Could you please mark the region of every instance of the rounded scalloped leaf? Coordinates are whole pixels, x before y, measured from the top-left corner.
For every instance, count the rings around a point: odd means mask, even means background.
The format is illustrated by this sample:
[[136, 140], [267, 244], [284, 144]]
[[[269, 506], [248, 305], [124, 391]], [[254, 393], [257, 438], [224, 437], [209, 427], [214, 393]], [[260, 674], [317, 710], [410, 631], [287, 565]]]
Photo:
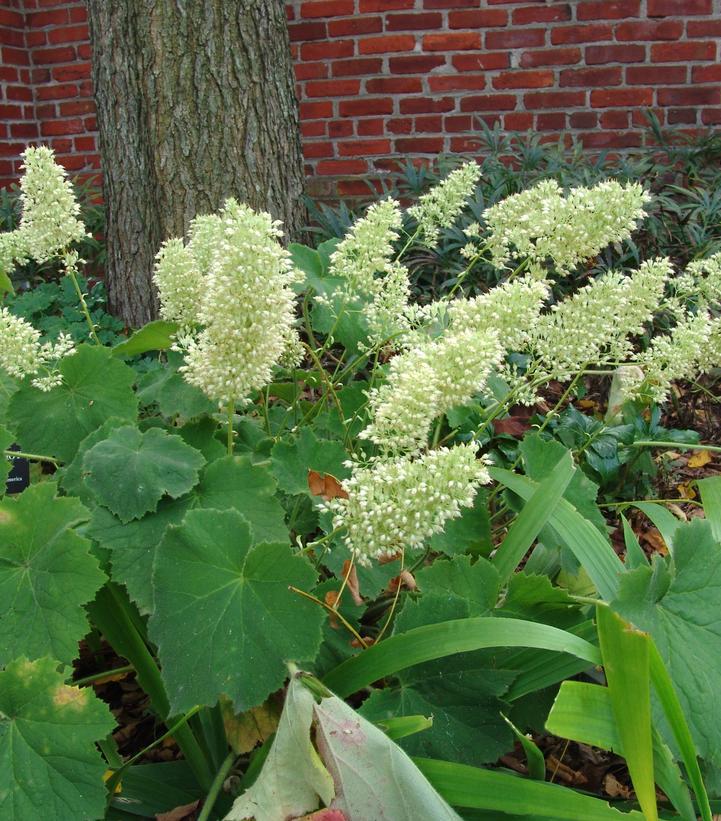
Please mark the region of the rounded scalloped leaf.
[[106, 766], [94, 744], [113, 730], [115, 722], [107, 706], [95, 696], [90, 688], [82, 689], [66, 685], [57, 670], [57, 661], [46, 658], [33, 662], [23, 658], [11, 662], [0, 675], [0, 816], [6, 821], [25, 821], [36, 818], [91, 820], [105, 816], [106, 794], [103, 777]]
[[[155, 610], [150, 620], [150, 634], [158, 647], [164, 680], [169, 694], [173, 713], [181, 713], [197, 704], [213, 705], [223, 693], [231, 699], [237, 712], [257, 705], [285, 682], [288, 661], [312, 659], [319, 650], [323, 610], [290, 590], [290, 585], [309, 590], [316, 582], [316, 573], [305, 559], [293, 553], [289, 545], [263, 543], [252, 546], [250, 526], [237, 511], [195, 510], [188, 513], [180, 527], [170, 527], [158, 548], [153, 575]], [[192, 625], [192, 630], [178, 629], [180, 625]]]
[[178, 498], [191, 490], [198, 482], [200, 470], [206, 462], [201, 453], [185, 443], [181, 437], [169, 434], [161, 428], [152, 428], [143, 433], [133, 425], [114, 429], [107, 438], [94, 445], [84, 456], [83, 465], [86, 486], [92, 491], [97, 501], [109, 509], [124, 523], [141, 517], [148, 512], [155, 511], [162, 496]]
[[20, 655], [36, 658], [49, 655], [64, 663], [70, 662], [77, 654], [77, 643], [89, 629], [83, 605], [92, 600], [106, 579], [90, 551], [91, 543], [72, 529], [89, 517], [86, 508], [76, 499], [55, 497], [56, 484], [47, 482], [30, 487], [16, 497], [6, 498], [0, 502], [0, 617], [3, 627], [0, 643], [0, 665]]
[[350, 469], [343, 463], [348, 459], [348, 455], [340, 442], [324, 440], [322, 443], [309, 428], [303, 428], [297, 438], [289, 441], [279, 441], [272, 448], [271, 456], [274, 474], [281, 490], [289, 494], [310, 494], [308, 483], [308, 472], [312, 470], [322, 474], [330, 474], [339, 479], [347, 478], [350, 474]]
[[[6, 489], [6, 484], [7, 478], [11, 469], [11, 464], [9, 459], [4, 453], [0, 453], [1, 460], [0, 461], [0, 496], [4, 496]], [[14, 441], [14, 436], [4, 427], [0, 424], [0, 451], [3, 451], [11, 446]]]
[[45, 393], [33, 387], [28, 379], [11, 398], [8, 407], [8, 420], [11, 427], [17, 431], [17, 440], [24, 450], [55, 457], [65, 462], [72, 460], [81, 441], [109, 418], [116, 417], [131, 421], [137, 416], [137, 400], [133, 390], [135, 375], [132, 369], [112, 356], [110, 350], [99, 346], [80, 345], [75, 354], [62, 360], [59, 368], [63, 378], [62, 384]]

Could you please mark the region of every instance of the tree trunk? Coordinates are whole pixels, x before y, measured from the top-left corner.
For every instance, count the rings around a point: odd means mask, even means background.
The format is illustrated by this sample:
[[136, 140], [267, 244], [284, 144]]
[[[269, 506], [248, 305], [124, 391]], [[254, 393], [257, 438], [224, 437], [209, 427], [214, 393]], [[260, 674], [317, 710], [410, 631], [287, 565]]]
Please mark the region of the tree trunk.
[[111, 309], [129, 325], [139, 326], [157, 315], [157, 298], [151, 280], [154, 257], [163, 239], [183, 235], [195, 214], [215, 212], [229, 195], [282, 219], [288, 236], [298, 235], [303, 223], [303, 169], [291, 55], [283, 0], [87, 0], [93, 49], [93, 72], [108, 218], [107, 285]]

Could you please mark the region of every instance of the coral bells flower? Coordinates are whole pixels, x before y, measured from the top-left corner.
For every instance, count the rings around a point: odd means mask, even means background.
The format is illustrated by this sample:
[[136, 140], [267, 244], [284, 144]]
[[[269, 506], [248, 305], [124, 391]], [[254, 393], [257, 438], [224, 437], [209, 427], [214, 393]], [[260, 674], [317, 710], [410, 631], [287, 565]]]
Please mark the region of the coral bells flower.
[[474, 191], [482, 171], [476, 162], [470, 161], [450, 173], [442, 182], [420, 197], [416, 205], [408, 209], [408, 213], [416, 218], [423, 239], [430, 247], [438, 243], [441, 228], [450, 228], [465, 206]]
[[508, 197], [485, 211], [484, 216], [491, 232], [489, 243], [494, 264], [499, 268], [507, 266], [511, 260], [529, 259], [532, 271], [540, 273], [547, 260], [552, 260], [560, 273], [567, 273], [581, 263], [594, 257], [610, 243], [627, 239], [635, 228], [638, 220], [645, 216], [644, 206], [651, 199], [639, 184], [633, 183], [622, 185], [615, 181], [605, 181], [591, 188], [579, 187], [571, 190], [566, 198], [559, 184], [552, 180], [546, 180], [523, 192]]
[[70, 337], [61, 333], [56, 342], [40, 344], [40, 333], [24, 320], [14, 315], [6, 308], [2, 307], [0, 311], [0, 366], [11, 376], [18, 378], [44, 373], [33, 380], [33, 385], [46, 392], [62, 382], [60, 374], [55, 370], [56, 363], [63, 357], [72, 355], [75, 351], [74, 344]]
[[388, 452], [419, 450], [427, 445], [430, 429], [434, 419], [454, 407], [465, 403], [482, 390], [491, 371], [501, 360], [503, 351], [494, 328], [476, 330], [465, 328], [458, 331], [451, 330], [438, 339], [420, 344], [391, 359], [387, 381], [379, 388], [373, 390], [368, 394], [373, 422], [361, 433], [361, 437], [369, 439]]
[[24, 173], [20, 183], [22, 210], [21, 222], [18, 232], [23, 255], [32, 258], [40, 263], [47, 261], [73, 242], [81, 240], [86, 234], [83, 224], [78, 218], [79, 208], [65, 170], [54, 161], [54, 152], [46, 147], [30, 147], [23, 153]]
[[479, 486], [490, 481], [485, 462], [476, 457], [477, 444], [472, 443], [432, 451], [415, 458], [404, 456], [376, 462], [367, 467], [356, 467], [350, 479], [342, 482], [349, 498], [335, 498], [325, 505], [334, 513], [333, 526], [346, 530], [345, 543], [361, 563], [368, 564], [370, 559], [391, 556], [405, 549], [419, 549], [434, 534], [442, 531], [446, 522], [461, 515], [462, 508], [471, 507]]
[[181, 368], [187, 381], [203, 390], [208, 397], [224, 405], [245, 402], [253, 391], [261, 388], [271, 380], [273, 367], [297, 338], [293, 325], [295, 295], [289, 286], [297, 278], [289, 254], [279, 243], [279, 223], [265, 213], [258, 213], [230, 198], [220, 214], [220, 229], [197, 313], [197, 320], [203, 327], [197, 337], [177, 340], [186, 350], [186, 362]]

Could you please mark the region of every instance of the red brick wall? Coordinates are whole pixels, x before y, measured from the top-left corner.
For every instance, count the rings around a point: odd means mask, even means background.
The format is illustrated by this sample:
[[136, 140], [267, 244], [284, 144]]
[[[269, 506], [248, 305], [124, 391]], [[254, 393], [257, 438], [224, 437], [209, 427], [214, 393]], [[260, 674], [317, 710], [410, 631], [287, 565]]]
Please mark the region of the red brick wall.
[[[479, 148], [478, 122], [499, 122], [506, 131], [536, 131], [556, 140], [559, 134], [576, 135], [589, 149], [638, 147], [644, 139], [644, 109], [652, 108], [666, 127], [700, 128], [721, 123], [721, 0], [431, 0], [291, 0], [288, 11], [299, 93], [305, 154], [314, 191], [322, 194], [367, 192], [364, 182], [336, 180], [388, 171], [400, 157], [430, 158], [441, 152], [474, 152]], [[75, 172], [98, 168], [89, 63], [90, 51], [83, 0], [0, 0], [0, 41], [3, 58], [0, 93], [4, 113], [0, 144], [0, 178], [17, 174], [17, 155], [24, 142], [39, 138], [55, 147], [63, 163]]]

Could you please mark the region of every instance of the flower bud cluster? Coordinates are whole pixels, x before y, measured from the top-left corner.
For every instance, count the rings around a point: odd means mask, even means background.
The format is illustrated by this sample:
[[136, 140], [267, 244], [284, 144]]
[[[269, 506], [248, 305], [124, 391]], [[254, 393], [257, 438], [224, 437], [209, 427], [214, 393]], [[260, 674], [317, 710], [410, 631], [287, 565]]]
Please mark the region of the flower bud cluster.
[[528, 259], [532, 271], [539, 272], [551, 260], [560, 274], [567, 273], [583, 262], [594, 257], [609, 244], [627, 239], [635, 228], [637, 221], [645, 215], [644, 207], [651, 199], [638, 183], [620, 184], [615, 181], [605, 181], [591, 188], [580, 187], [573, 189], [565, 196], [562, 188], [553, 180], [545, 180], [524, 191], [506, 198], [483, 213], [491, 233], [489, 240], [494, 265], [499, 268], [507, 267], [512, 260]]
[[75, 352], [74, 342], [70, 336], [61, 333], [55, 342], [40, 343], [40, 333], [31, 325], [21, 318], [14, 315], [5, 307], [0, 307], [0, 366], [11, 376], [18, 378], [29, 376], [35, 376], [31, 384], [43, 391], [48, 391], [62, 382], [62, 377], [56, 369], [59, 360]]
[[472, 506], [478, 485], [490, 482], [485, 462], [477, 457], [477, 444], [471, 443], [448, 448], [440, 448], [414, 458], [408, 455], [377, 461], [366, 467], [356, 467], [351, 478], [342, 482], [349, 498], [335, 498], [325, 505], [334, 515], [333, 527], [346, 529], [345, 543], [361, 564], [368, 564], [370, 559], [394, 556], [407, 548], [418, 549], [434, 534], [442, 531], [447, 521], [460, 515], [463, 508]]
[[441, 228], [450, 228], [465, 206], [474, 191], [481, 174], [481, 168], [476, 162], [470, 161], [451, 172], [442, 182], [420, 197], [417, 204], [407, 210], [417, 221], [422, 239], [430, 247], [435, 246], [440, 238]]
[[181, 239], [174, 238], [164, 241], [157, 255], [153, 278], [159, 294], [160, 304], [160, 315], [163, 319], [177, 323], [184, 328], [191, 328], [198, 320], [198, 310], [204, 287], [202, 271], [207, 269], [201, 269], [191, 250], [191, 245], [185, 245]]

